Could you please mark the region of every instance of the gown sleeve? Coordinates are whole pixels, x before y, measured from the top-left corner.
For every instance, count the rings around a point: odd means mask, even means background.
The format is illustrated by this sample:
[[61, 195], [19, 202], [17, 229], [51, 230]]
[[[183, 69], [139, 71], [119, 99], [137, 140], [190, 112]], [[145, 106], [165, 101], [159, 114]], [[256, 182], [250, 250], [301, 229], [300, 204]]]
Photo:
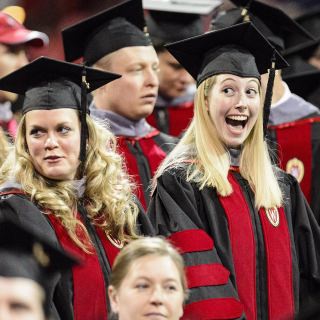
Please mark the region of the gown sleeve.
[[207, 230], [205, 213], [198, 209], [198, 190], [179, 175], [173, 172], [165, 172], [162, 176], [158, 178], [156, 190], [154, 192], [149, 206], [148, 213], [149, 218], [155, 229], [156, 234], [165, 236], [178, 248], [183, 257], [185, 262], [189, 291], [189, 297], [185, 305], [183, 320], [206, 319], [246, 319], [243, 310], [243, 306], [239, 300], [236, 289], [230, 279], [230, 271], [223, 265], [215, 247], [214, 240], [206, 230]]
[[300, 276], [299, 281], [299, 315], [298, 319], [316, 319], [320, 318], [320, 228], [302, 192], [296, 179], [290, 176], [291, 182], [292, 217], [293, 231], [297, 255], [299, 272]]
[[139, 235], [150, 236], [154, 236], [155, 234], [154, 229], [141, 203], [138, 198], [135, 198], [135, 202], [138, 207], [139, 210], [137, 218], [137, 231]]

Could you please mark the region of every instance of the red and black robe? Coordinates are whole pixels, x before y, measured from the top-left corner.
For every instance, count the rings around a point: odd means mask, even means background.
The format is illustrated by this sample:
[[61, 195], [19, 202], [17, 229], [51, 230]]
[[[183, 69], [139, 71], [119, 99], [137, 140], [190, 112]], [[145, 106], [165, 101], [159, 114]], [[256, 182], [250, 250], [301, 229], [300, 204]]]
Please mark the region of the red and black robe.
[[[41, 233], [55, 246], [61, 247], [79, 257], [82, 262], [79, 266], [73, 267], [71, 271], [62, 274], [58, 274], [54, 279], [48, 279], [48, 290], [51, 312], [53, 319], [70, 320], [100, 320], [108, 318], [108, 314], [109, 304], [107, 294], [108, 281], [110, 274], [113, 262], [119, 250], [114, 240], [106, 235], [101, 229], [93, 225], [87, 216], [85, 208], [79, 203], [77, 217], [85, 226], [90, 238], [92, 245], [90, 249], [91, 253], [86, 253], [72, 241], [59, 219], [44, 209], [41, 210], [26, 198], [20, 190], [6, 190], [0, 194], [0, 217], [10, 217], [23, 224], [26, 224], [36, 232]], [[140, 213], [137, 224], [139, 232], [143, 234], [152, 234], [152, 228], [145, 213]], [[81, 238], [83, 237], [79, 229], [77, 235]]]
[[309, 203], [318, 223], [320, 223], [320, 117], [311, 117], [295, 121], [269, 126], [269, 131], [273, 153], [276, 151], [276, 163], [285, 171], [296, 177], [300, 184], [302, 190]]
[[193, 117], [194, 111], [194, 105], [193, 101], [187, 101], [177, 105], [172, 106], [170, 105], [163, 107], [156, 106], [153, 111], [151, 115], [147, 117], [147, 120], [150, 125], [167, 134], [178, 137], [182, 134], [189, 125]]
[[152, 177], [160, 164], [164, 159], [169, 151], [174, 147], [178, 140], [155, 129], [153, 129], [147, 134], [140, 137], [132, 137], [118, 136], [118, 152], [124, 156], [125, 161], [128, 173], [132, 176], [137, 186], [136, 194], [142, 205], [146, 209], [150, 199], [150, 185]]
[[279, 183], [284, 195], [284, 206], [275, 210], [256, 210], [254, 204], [254, 195], [248, 183], [238, 172], [230, 171], [228, 178], [233, 188], [233, 193], [229, 196], [221, 198], [213, 188], [199, 189], [195, 184], [187, 182], [184, 170], [166, 171], [159, 179], [147, 213], [158, 234], [166, 236], [181, 250], [185, 261], [190, 296], [185, 306], [184, 320], [234, 319], [261, 320], [285, 320], [292, 319], [299, 314], [300, 319], [312, 319], [311, 314], [319, 315], [320, 305], [320, 229], [295, 179], [280, 170], [278, 174]]

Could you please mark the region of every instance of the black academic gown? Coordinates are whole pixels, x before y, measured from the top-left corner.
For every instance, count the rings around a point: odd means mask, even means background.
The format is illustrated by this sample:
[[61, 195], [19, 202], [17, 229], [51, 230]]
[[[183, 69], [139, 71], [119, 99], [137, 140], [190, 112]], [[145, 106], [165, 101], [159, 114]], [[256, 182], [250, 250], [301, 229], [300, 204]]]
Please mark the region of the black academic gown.
[[[1, 191], [0, 198], [0, 217], [10, 218], [24, 225], [27, 225], [35, 231], [33, 232], [42, 233], [53, 246], [61, 247], [78, 257], [82, 263], [81, 266], [75, 266], [69, 272], [63, 273], [57, 273], [52, 279], [48, 279], [48, 290], [52, 319], [59, 320], [98, 320], [102, 319], [106, 320], [108, 311], [107, 288], [112, 264], [119, 250], [110, 239], [106, 237], [102, 230], [92, 224], [87, 217], [85, 208], [79, 203], [77, 217], [81, 219], [87, 230], [93, 245], [92, 254], [88, 254], [81, 249], [69, 238], [67, 232], [57, 217], [43, 213], [47, 210], [40, 209], [27, 199], [20, 189], [10, 190], [6, 189]], [[141, 208], [137, 223], [138, 225], [138, 230], [141, 234], [152, 235], [153, 231], [152, 227], [146, 215]]]
[[311, 116], [306, 118], [280, 124], [273, 126], [269, 126], [268, 135], [269, 133], [269, 142], [273, 151], [271, 155], [276, 155], [275, 163], [279, 164], [279, 167], [296, 177], [305, 196], [319, 224], [320, 224], [320, 116]]
[[230, 196], [221, 198], [213, 188], [205, 188], [201, 190], [194, 184], [186, 181], [184, 171], [180, 169], [165, 173], [157, 180], [157, 187], [153, 195], [148, 212], [149, 217], [158, 234], [166, 236], [179, 248], [185, 260], [190, 296], [185, 307], [184, 320], [227, 319], [258, 319], [281, 320], [292, 319], [299, 314], [299, 319], [317, 319], [307, 316], [308, 312], [318, 312], [320, 308], [319, 304], [320, 280], [320, 230], [296, 180], [282, 171], [278, 172], [280, 185], [284, 195], [285, 205], [276, 212], [254, 209], [254, 196], [247, 182], [238, 172], [230, 171], [229, 178], [234, 191]]

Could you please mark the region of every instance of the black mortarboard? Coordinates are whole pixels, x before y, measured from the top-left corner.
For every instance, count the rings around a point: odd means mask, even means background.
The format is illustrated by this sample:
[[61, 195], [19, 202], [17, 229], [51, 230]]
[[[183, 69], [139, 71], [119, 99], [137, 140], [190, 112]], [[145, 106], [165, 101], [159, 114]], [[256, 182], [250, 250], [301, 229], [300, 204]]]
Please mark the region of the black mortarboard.
[[81, 144], [80, 159], [83, 163], [85, 159], [85, 154], [86, 140], [88, 136], [86, 121], [86, 114], [88, 111], [86, 99], [87, 92], [90, 92], [120, 77], [120, 75], [102, 71], [80, 65], [57, 60], [45, 57], [40, 57], [27, 65], [0, 79], [0, 89], [25, 95], [22, 110], [23, 113], [33, 110], [45, 109], [45, 110], [61, 108], [70, 108], [79, 110], [81, 119]]
[[12, 278], [25, 278], [33, 280], [41, 286], [44, 290], [46, 295], [44, 303], [44, 310], [47, 316], [49, 313], [51, 296], [53, 293], [49, 292], [51, 283], [55, 281], [54, 278], [57, 277], [57, 273], [66, 271], [79, 261], [71, 255], [52, 244], [46, 239], [46, 235], [42, 234], [40, 229], [38, 234], [29, 227], [19, 224], [11, 219], [10, 220], [0, 221], [0, 276]]
[[[203, 35], [198, 36], [167, 45], [165, 46], [168, 50], [177, 60], [197, 81], [197, 86], [206, 79], [211, 76], [223, 73], [228, 73], [243, 77], [253, 77], [260, 78], [260, 74], [268, 73], [268, 69], [273, 70], [272, 76], [269, 78], [264, 109], [268, 113], [270, 108], [274, 75], [274, 69], [281, 69], [287, 67], [287, 63], [262, 34], [252, 23], [247, 22], [232, 26], [227, 28], [209, 32]], [[270, 116], [267, 113], [266, 117]]]
[[177, 41], [198, 35], [202, 34], [204, 32], [204, 28], [202, 20], [200, 15], [195, 14], [183, 13], [172, 12], [158, 11], [152, 10], [154, 11], [149, 11], [149, 13], [146, 17], [147, 26], [150, 37], [155, 48], [161, 48], [165, 44]]
[[121, 48], [133, 46], [146, 46], [151, 45], [151, 41], [147, 34], [143, 32], [145, 25], [143, 10], [141, 0], [126, 0], [91, 17], [73, 25], [63, 30], [62, 35], [66, 61], [73, 61], [81, 57], [90, 65], [94, 63], [104, 56]]
[[296, 18], [295, 20], [304, 28], [317, 39], [320, 39], [320, 6], [316, 8], [315, 8], [308, 12]]
[[266, 73], [271, 67], [271, 59], [275, 51], [276, 69], [281, 69], [288, 66], [286, 62], [256, 27], [251, 23], [243, 23], [219, 30], [209, 32], [205, 34], [167, 45], [165, 46], [169, 51], [196, 80], [198, 85], [207, 78], [216, 74], [229, 73], [244, 77], [253, 77], [260, 78], [260, 74]]
[[307, 100], [310, 95], [320, 86], [320, 70], [305, 61], [300, 57], [300, 56], [296, 55], [291, 57], [287, 57], [288, 62], [290, 63], [290, 67], [283, 71], [282, 75], [283, 79], [288, 85], [291, 91]]
[[148, 10], [148, 14], [146, 16], [146, 21], [149, 33], [153, 44], [155, 48], [162, 48], [164, 44], [177, 41], [205, 33], [204, 24], [202, 20], [202, 16], [208, 15], [221, 4], [221, 1], [216, 1], [212, 0], [207, 2], [195, 0], [181, 1], [143, 0], [143, 7]]
[[[275, 47], [283, 53], [286, 53], [296, 49], [295, 47], [300, 45], [304, 42], [315, 39], [307, 31], [292, 19], [284, 12], [279, 9], [258, 1], [250, 0], [231, 0], [234, 4], [241, 8], [232, 9], [228, 11], [223, 15], [219, 16], [213, 23], [213, 27], [216, 29], [228, 27], [232, 25], [246, 21], [250, 21], [256, 25], [256, 26]], [[291, 36], [298, 40], [294, 43], [286, 43], [286, 40]]]

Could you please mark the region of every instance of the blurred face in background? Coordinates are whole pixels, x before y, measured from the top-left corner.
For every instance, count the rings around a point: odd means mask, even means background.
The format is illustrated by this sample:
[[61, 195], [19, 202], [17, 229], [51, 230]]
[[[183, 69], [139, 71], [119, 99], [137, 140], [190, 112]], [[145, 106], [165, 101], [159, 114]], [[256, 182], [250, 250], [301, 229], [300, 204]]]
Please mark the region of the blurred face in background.
[[169, 99], [173, 99], [184, 95], [191, 84], [194, 84], [194, 80], [191, 76], [179, 63], [167, 50], [163, 50], [165, 51], [158, 52], [160, 70], [159, 73], [159, 92], [164, 98]]
[[43, 311], [44, 292], [40, 285], [31, 279], [23, 278], [10, 278], [0, 277], [0, 320], [45, 320], [44, 309]]
[[[28, 63], [27, 55], [26, 54], [24, 45], [18, 46], [8, 46], [0, 43], [0, 78], [1, 78], [14, 71], [20, 68]], [[17, 95], [13, 93], [4, 91], [0, 91], [0, 102], [10, 101], [13, 102], [17, 99]]]
[[314, 66], [315, 67], [319, 69], [320, 69], [320, 44], [317, 49], [315, 51], [313, 55], [309, 58], [308, 62]]
[[183, 313], [183, 309], [184, 293], [178, 268], [173, 261], [171, 257], [167, 256], [147, 255], [133, 261], [126, 276], [122, 281], [119, 288], [109, 287], [109, 294], [112, 311], [118, 315], [118, 320], [154, 320], [159, 319], [176, 320], [180, 319]]

